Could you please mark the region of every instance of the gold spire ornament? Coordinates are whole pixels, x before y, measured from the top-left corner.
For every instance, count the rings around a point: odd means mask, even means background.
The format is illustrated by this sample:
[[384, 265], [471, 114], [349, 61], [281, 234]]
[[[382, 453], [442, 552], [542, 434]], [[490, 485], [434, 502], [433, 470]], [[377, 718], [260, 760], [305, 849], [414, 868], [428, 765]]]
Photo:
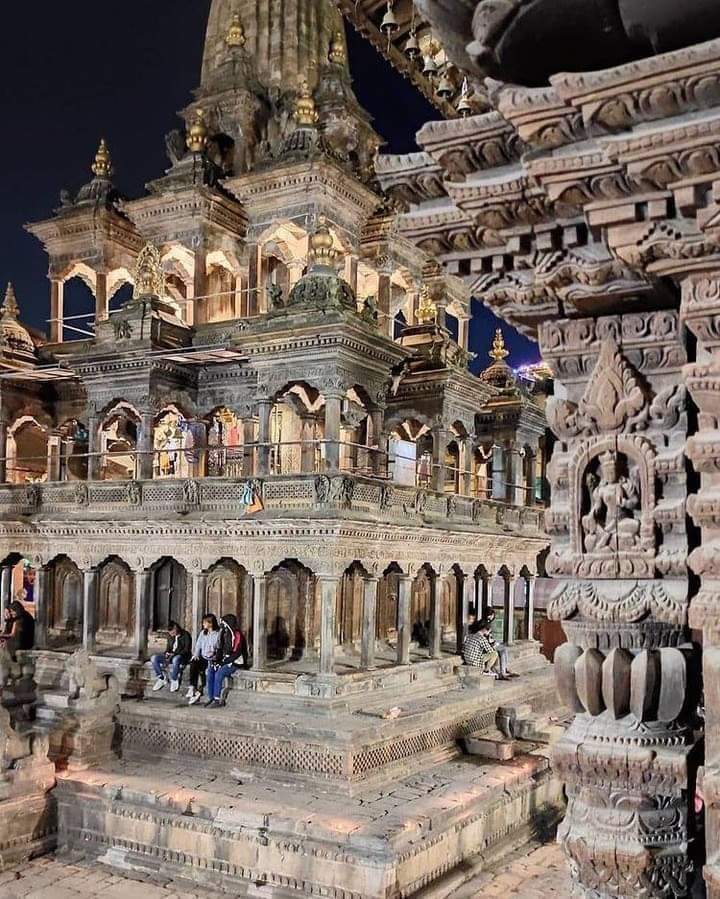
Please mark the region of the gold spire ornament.
[[495, 363], [499, 363], [505, 360], [510, 354], [506, 347], [502, 331], [499, 327], [496, 331], [493, 342], [492, 349], [489, 354], [490, 358], [494, 360]]
[[101, 140], [91, 168], [92, 173], [98, 178], [109, 178], [112, 173], [112, 162], [109, 150], [104, 138]]
[[228, 48], [235, 49], [239, 49], [244, 47], [246, 43], [245, 29], [242, 23], [240, 15], [236, 13], [233, 15], [230, 27], [225, 38], [225, 42]]
[[318, 217], [316, 227], [309, 239], [308, 263], [310, 268], [323, 267], [334, 267], [338, 254], [333, 245], [333, 238], [327, 223], [326, 217], [322, 215]]
[[197, 108], [194, 112], [195, 117], [188, 130], [186, 141], [187, 148], [191, 153], [196, 154], [203, 153], [207, 145], [208, 139], [208, 130], [203, 109]]
[[165, 274], [163, 270], [160, 252], [152, 243], [147, 243], [138, 255], [136, 263], [134, 298], [153, 296], [162, 298], [165, 294]]
[[300, 127], [314, 127], [318, 120], [318, 115], [310, 87], [307, 81], [303, 81], [301, 85], [299, 93], [295, 103], [295, 114], [296, 124]]
[[437, 308], [430, 295], [430, 291], [427, 285], [423, 285], [421, 292], [420, 301], [416, 313], [417, 321], [421, 324], [428, 324], [435, 323], [437, 319]]
[[0, 312], [3, 319], [17, 319], [19, 315], [19, 309], [13, 284], [9, 281], [3, 303]]
[[331, 41], [328, 57], [329, 61], [333, 64], [341, 66], [344, 66], [347, 58], [345, 48], [342, 32], [339, 31], [335, 32]]

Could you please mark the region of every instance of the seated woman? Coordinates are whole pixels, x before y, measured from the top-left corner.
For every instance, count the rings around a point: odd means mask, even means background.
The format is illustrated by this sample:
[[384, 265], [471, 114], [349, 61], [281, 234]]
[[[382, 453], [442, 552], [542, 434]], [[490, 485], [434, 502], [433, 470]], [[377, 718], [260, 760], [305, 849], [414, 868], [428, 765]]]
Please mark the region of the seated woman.
[[33, 648], [35, 635], [35, 621], [32, 615], [27, 611], [19, 600], [14, 600], [6, 611], [5, 631], [3, 637], [3, 642], [9, 653], [14, 657], [18, 650], [28, 650]]
[[236, 616], [232, 614], [226, 614], [221, 618], [220, 627], [220, 636], [214, 661], [207, 669], [207, 697], [206, 707], [215, 706], [219, 707], [224, 706], [225, 702], [222, 698], [223, 685], [226, 678], [231, 677], [236, 671], [245, 666], [246, 645], [244, 636], [240, 630]]
[[213, 661], [216, 653], [220, 636], [220, 629], [215, 614], [206, 614], [202, 621], [202, 629], [197, 639], [193, 656], [190, 662], [190, 686], [186, 695], [190, 705], [197, 703], [201, 697], [203, 692], [199, 684], [201, 676], [206, 673], [208, 668]]

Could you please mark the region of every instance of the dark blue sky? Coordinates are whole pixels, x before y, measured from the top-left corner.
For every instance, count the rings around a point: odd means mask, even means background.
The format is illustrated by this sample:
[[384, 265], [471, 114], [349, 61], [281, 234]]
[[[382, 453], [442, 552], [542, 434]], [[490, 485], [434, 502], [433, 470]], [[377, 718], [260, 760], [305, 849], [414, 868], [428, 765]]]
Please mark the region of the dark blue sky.
[[[86, 0], [56, 3], [14, 4], [3, 10], [0, 34], [0, 105], [3, 121], [0, 155], [0, 281], [14, 281], [25, 321], [45, 330], [48, 314], [47, 261], [41, 246], [21, 228], [25, 222], [47, 218], [58, 203], [60, 189], [76, 190], [90, 178], [89, 170], [99, 138], [105, 135], [112, 151], [118, 187], [131, 198], [143, 194], [145, 182], [161, 174], [167, 166], [163, 136], [177, 124], [176, 112], [185, 105], [199, 80], [205, 25], [211, 0], [106, 0], [102, 5]], [[402, 77], [393, 71], [372, 47], [352, 32], [349, 36], [351, 62], [358, 99], [374, 115], [376, 127], [394, 153], [414, 150], [413, 133], [435, 112]], [[482, 356], [475, 365], [484, 366], [496, 321], [489, 311], [479, 305], [471, 330], [471, 348]], [[536, 346], [504, 325], [513, 365], [537, 358]]]

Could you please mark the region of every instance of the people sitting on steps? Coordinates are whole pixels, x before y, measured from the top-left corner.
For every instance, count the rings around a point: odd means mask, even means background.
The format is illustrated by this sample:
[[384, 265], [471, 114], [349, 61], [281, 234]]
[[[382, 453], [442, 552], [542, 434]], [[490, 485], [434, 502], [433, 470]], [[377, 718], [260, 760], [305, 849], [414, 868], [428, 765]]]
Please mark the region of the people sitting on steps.
[[464, 641], [462, 655], [466, 664], [475, 667], [483, 667], [483, 674], [499, 680], [508, 680], [519, 676], [508, 669], [508, 649], [504, 644], [497, 642], [492, 632], [492, 622], [495, 618], [495, 610], [489, 609], [484, 619], [477, 621], [472, 615], [468, 629], [468, 634]]
[[156, 654], [151, 657], [151, 664], [156, 677], [156, 681], [153, 687], [153, 691], [158, 691], [164, 688], [168, 683], [167, 672], [169, 667], [170, 673], [170, 691], [174, 693], [179, 690], [183, 670], [191, 660], [192, 654], [192, 636], [176, 622], [171, 620], [168, 630], [168, 638], [165, 652]]
[[28, 650], [34, 648], [35, 636], [35, 619], [25, 608], [21, 601], [15, 598], [5, 611], [5, 618], [3, 632], [0, 642], [4, 644], [7, 650], [14, 659], [17, 650]]
[[190, 684], [186, 696], [190, 705], [196, 704], [203, 695], [203, 689], [200, 682], [201, 677], [205, 677], [209, 665], [214, 661], [220, 638], [220, 628], [215, 614], [206, 614], [202, 621], [202, 629], [197, 638], [194, 652], [189, 664]]
[[220, 635], [214, 659], [207, 669], [206, 676], [207, 696], [206, 707], [220, 707], [225, 705], [222, 695], [224, 681], [247, 664], [247, 646], [244, 636], [239, 627], [235, 614], [227, 614], [221, 617], [220, 628]]
[[497, 614], [493, 608], [488, 608], [484, 619], [478, 623], [480, 629], [484, 628], [487, 632], [489, 641], [494, 650], [498, 653], [499, 679], [515, 678], [520, 676], [509, 670], [509, 651], [507, 646], [503, 643], [497, 641], [492, 632], [492, 626]]

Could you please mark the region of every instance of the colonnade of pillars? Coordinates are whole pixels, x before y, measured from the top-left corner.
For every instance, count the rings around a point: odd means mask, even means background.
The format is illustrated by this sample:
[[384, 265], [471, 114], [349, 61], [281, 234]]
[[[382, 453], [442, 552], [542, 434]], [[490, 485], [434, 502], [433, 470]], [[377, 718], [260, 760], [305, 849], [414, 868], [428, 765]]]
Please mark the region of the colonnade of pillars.
[[[503, 641], [509, 645], [515, 641], [514, 624], [516, 607], [525, 613], [528, 639], [533, 639], [534, 621], [534, 578], [495, 578], [489, 591], [481, 589], [482, 581], [474, 576], [458, 576], [456, 650], [459, 654], [467, 634], [471, 610], [480, 617], [489, 606], [503, 610]], [[334, 675], [337, 647], [335, 636], [338, 604], [343, 575], [317, 575], [320, 594], [320, 635], [319, 674]], [[133, 657], [143, 661], [148, 657], [148, 638], [153, 598], [153, 582], [151, 569], [135, 570], [135, 616], [133, 640]], [[364, 576], [360, 670], [373, 670], [376, 666], [376, 618], [381, 576]], [[396, 664], [410, 665], [413, 620], [411, 612], [414, 575], [398, 574]], [[266, 575], [253, 575], [252, 621], [253, 625], [252, 670], [261, 671], [267, 666]], [[97, 651], [98, 608], [100, 568], [83, 569], [82, 644], [91, 654]], [[51, 571], [45, 566], [35, 570], [34, 596], [36, 625], [35, 640], [37, 649], [48, 646]], [[433, 575], [430, 579], [430, 607], [429, 658], [442, 658], [442, 607], [440, 578]], [[208, 572], [195, 572], [191, 574], [192, 620], [193, 642], [200, 632], [207, 591]], [[4, 612], [12, 598], [12, 566], [7, 564], [0, 567], [0, 613]]]

